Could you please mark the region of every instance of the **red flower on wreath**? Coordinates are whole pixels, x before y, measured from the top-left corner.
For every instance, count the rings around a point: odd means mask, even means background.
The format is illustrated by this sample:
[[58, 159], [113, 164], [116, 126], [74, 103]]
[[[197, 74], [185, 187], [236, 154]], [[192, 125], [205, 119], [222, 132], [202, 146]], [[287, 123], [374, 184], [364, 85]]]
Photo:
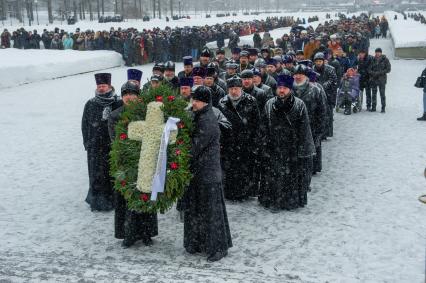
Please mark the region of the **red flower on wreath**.
[[142, 194], [141, 193], [140, 198], [142, 201], [147, 202], [149, 200], [149, 196], [146, 194]]
[[155, 100], [158, 102], [163, 102], [163, 97], [161, 96], [156, 96]]
[[122, 141], [127, 139], [127, 134], [123, 133], [121, 134], [120, 134], [119, 138], [121, 139], [119, 140], [123, 140]]
[[179, 168], [179, 164], [175, 162], [173, 162], [170, 164], [170, 168], [173, 170], [177, 170]]
[[126, 180], [122, 180], [120, 183], [122, 187], [125, 187], [127, 183]]
[[176, 155], [180, 155], [181, 154], [181, 150], [180, 149], [176, 149], [175, 152]]
[[168, 96], [167, 98], [169, 102], [171, 102], [175, 100], [175, 96], [171, 95], [172, 96]]
[[179, 122], [177, 126], [178, 126], [179, 129], [181, 129], [185, 127], [185, 124], [183, 122]]
[[181, 145], [184, 143], [183, 139], [180, 139], [176, 141], [176, 144]]

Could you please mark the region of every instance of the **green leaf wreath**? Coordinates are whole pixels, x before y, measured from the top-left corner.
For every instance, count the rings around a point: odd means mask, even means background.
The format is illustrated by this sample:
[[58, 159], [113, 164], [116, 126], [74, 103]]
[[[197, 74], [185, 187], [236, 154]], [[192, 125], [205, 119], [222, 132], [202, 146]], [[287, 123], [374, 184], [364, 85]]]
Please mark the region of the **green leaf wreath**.
[[[116, 136], [110, 154], [111, 174], [114, 178], [114, 188], [123, 195], [127, 202], [128, 208], [135, 211], [154, 213], [158, 212], [162, 213], [171, 208], [176, 201], [183, 195], [185, 187], [188, 185], [192, 177], [189, 169], [190, 163], [190, 147], [191, 145], [190, 134], [192, 130], [192, 121], [186, 110], [187, 102], [182, 98], [176, 95], [170, 87], [166, 86], [160, 86], [159, 88], [150, 90], [146, 93], [142, 93], [139, 100], [127, 106], [121, 116], [120, 121], [116, 124], [115, 129]], [[159, 101], [163, 102], [162, 110], [164, 111], [165, 121], [170, 117], [175, 117], [181, 120], [178, 124], [178, 132], [176, 142], [168, 145], [168, 164], [166, 178], [166, 183], [164, 193], [159, 193], [156, 201], [150, 201], [151, 195], [139, 191], [136, 187], [141, 146], [141, 142], [129, 139], [127, 135], [128, 124], [133, 121], [145, 120], [147, 109], [147, 105], [153, 101]]]

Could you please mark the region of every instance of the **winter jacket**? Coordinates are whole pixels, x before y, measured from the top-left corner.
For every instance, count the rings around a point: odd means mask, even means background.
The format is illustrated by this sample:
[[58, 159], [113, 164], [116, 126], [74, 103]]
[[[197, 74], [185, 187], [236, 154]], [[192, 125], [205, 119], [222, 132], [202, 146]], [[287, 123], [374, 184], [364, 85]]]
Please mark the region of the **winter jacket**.
[[271, 98], [272, 98], [272, 96], [268, 96], [265, 92], [265, 91], [260, 88], [253, 86], [252, 88], [248, 89], [243, 88], [243, 91], [248, 94], [249, 94], [255, 98], [257, 102], [259, 110], [261, 114], [263, 113], [266, 102]]
[[370, 76], [372, 84], [386, 84], [387, 82], [387, 75], [391, 70], [391, 65], [388, 59], [385, 55], [382, 55], [378, 57], [373, 57], [373, 59], [370, 65], [369, 71], [368, 72]]
[[358, 58], [358, 72], [360, 75], [360, 87], [362, 88], [369, 87], [370, 85], [370, 78], [369, 71], [368, 71], [373, 59], [373, 56], [369, 55], [365, 55], [367, 56], [363, 59]]

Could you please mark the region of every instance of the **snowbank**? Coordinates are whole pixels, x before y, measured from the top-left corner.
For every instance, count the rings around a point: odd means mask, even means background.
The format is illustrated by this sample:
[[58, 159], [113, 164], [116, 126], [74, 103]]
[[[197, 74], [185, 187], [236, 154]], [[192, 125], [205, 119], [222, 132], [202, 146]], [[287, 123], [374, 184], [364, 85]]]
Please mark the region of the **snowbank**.
[[105, 69], [120, 66], [122, 65], [122, 59], [120, 54], [110, 51], [91, 51], [55, 50], [30, 50], [4, 49], [0, 51], [0, 88], [10, 87], [33, 82], [51, 79]]
[[[405, 21], [402, 14], [391, 11], [386, 11], [385, 15], [388, 20], [389, 24], [389, 29], [392, 36], [394, 42], [395, 48], [421, 47], [426, 47], [426, 25], [424, 25], [419, 22], [414, 21], [413, 19], [409, 18]], [[394, 15], [397, 15], [398, 19], [394, 20]]]

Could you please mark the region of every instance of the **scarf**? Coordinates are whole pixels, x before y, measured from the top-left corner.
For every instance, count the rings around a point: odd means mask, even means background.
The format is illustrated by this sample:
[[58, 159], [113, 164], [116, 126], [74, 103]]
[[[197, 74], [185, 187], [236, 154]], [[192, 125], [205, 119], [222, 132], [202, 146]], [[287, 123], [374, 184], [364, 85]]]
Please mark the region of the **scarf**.
[[101, 106], [104, 107], [102, 114], [102, 121], [107, 121], [109, 118], [112, 111], [112, 104], [118, 100], [117, 96], [114, 91], [115, 90], [110, 90], [110, 91], [104, 94], [100, 94], [100, 93], [96, 91], [94, 101]]

